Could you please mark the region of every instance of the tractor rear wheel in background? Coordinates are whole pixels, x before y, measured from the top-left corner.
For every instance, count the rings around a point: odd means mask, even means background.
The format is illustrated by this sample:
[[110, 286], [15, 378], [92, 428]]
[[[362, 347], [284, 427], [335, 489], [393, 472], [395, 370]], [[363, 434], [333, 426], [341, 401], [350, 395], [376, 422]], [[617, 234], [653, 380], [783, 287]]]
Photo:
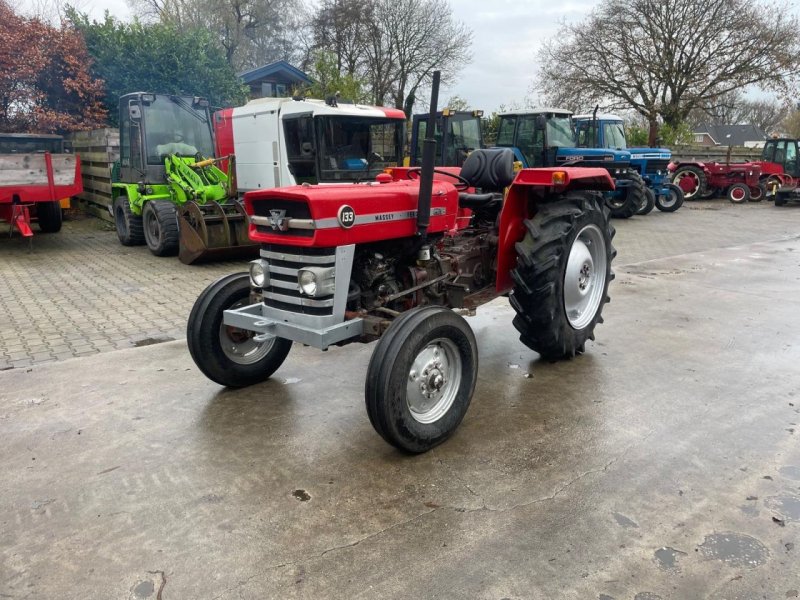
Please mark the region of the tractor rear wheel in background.
[[644, 204], [640, 206], [636, 213], [638, 215], [647, 215], [652, 211], [655, 206], [655, 195], [652, 189], [646, 186], [645, 191], [645, 200]]
[[196, 365], [209, 379], [227, 387], [244, 387], [267, 380], [283, 363], [291, 348], [292, 341], [276, 337], [257, 342], [255, 332], [225, 325], [223, 321], [224, 311], [251, 304], [249, 275], [245, 273], [236, 273], [221, 278], [206, 288], [196, 300], [189, 317], [187, 327], [187, 342], [190, 353]]
[[534, 218], [525, 221], [526, 231], [524, 239], [516, 244], [518, 263], [512, 274], [515, 285], [510, 295], [511, 304], [517, 314], [512, 322], [520, 333], [520, 341], [547, 359], [558, 359], [572, 357], [584, 351], [586, 340], [594, 340], [594, 329], [602, 320], [602, 308], [609, 299], [607, 293], [609, 283], [612, 278], [611, 263], [616, 253], [611, 243], [615, 232], [608, 220], [601, 202], [589, 193], [569, 192], [558, 201], [541, 205]]
[[134, 215], [131, 210], [129, 201], [127, 197], [121, 195], [114, 200], [113, 207], [113, 211], [116, 229], [120, 243], [125, 246], [130, 246], [141, 245], [145, 242], [143, 230], [142, 217]]
[[726, 194], [728, 199], [733, 203], [746, 203], [750, 198], [750, 190], [747, 185], [740, 183], [736, 183], [729, 187]]
[[660, 195], [656, 198], [656, 205], [659, 210], [663, 212], [673, 212], [679, 209], [682, 205], [684, 201], [684, 196], [681, 188], [673, 184], [667, 184], [666, 187], [669, 191], [667, 195], [664, 196]]
[[462, 316], [449, 309], [437, 306], [426, 306], [409, 310], [396, 319], [378, 342], [368, 367], [365, 389], [366, 408], [373, 427], [390, 444], [408, 453], [421, 453], [429, 450], [449, 438], [461, 422], [470, 404], [476, 384], [478, 364], [477, 346], [473, 332]]
[[62, 226], [62, 211], [59, 200], [49, 202], [40, 202], [36, 203], [36, 214], [38, 218], [39, 229], [44, 233], [55, 233], [61, 230]]
[[695, 200], [713, 195], [713, 189], [710, 194], [707, 187], [707, 178], [704, 172], [701, 168], [690, 165], [678, 167], [673, 174], [672, 179], [672, 183], [676, 185], [682, 190], [685, 200]]
[[766, 194], [766, 184], [763, 182], [759, 182], [755, 188], [749, 188], [750, 194], [750, 202], [759, 202], [763, 199]]
[[179, 240], [177, 212], [175, 205], [167, 200], [150, 200], [145, 203], [142, 213], [144, 235], [146, 243], [152, 254], [159, 256], [169, 256], [177, 253]]
[[646, 187], [640, 175], [634, 171], [630, 171], [627, 176], [630, 181], [629, 186], [621, 187], [617, 193], [607, 198], [605, 202], [610, 211], [610, 216], [616, 218], [621, 218], [626, 219], [636, 214], [639, 209], [647, 203], [646, 195], [645, 191]]

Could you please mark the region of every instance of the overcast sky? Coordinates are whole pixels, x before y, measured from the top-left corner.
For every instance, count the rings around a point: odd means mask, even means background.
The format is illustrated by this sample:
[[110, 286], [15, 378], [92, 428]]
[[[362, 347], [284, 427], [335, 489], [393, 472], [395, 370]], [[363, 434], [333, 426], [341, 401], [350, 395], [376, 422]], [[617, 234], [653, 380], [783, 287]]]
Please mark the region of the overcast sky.
[[[454, 17], [468, 26], [473, 32], [472, 61], [461, 71], [459, 84], [440, 90], [440, 106], [454, 95], [461, 97], [474, 108], [484, 110], [487, 115], [497, 110], [500, 105], [524, 105], [529, 98], [536, 99], [530, 93], [536, 70], [536, 55], [543, 41], [556, 34], [561, 22], [579, 20], [589, 13], [597, 1], [592, 0], [450, 0]], [[134, 17], [126, 0], [73, 0], [72, 3], [95, 18], [100, 19], [106, 9], [119, 19], [128, 20]], [[21, 0], [22, 6], [31, 6], [38, 0]], [[794, 11], [800, 12], [800, 7], [795, 5]]]

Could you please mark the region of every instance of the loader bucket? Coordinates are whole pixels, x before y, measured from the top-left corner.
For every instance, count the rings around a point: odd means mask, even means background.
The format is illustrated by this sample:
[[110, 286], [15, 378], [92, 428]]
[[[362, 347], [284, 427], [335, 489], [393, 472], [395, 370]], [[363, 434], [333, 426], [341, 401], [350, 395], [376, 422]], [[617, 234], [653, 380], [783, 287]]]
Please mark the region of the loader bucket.
[[251, 241], [247, 235], [248, 219], [240, 203], [220, 204], [212, 201], [201, 205], [190, 200], [178, 208], [179, 240], [179, 260], [185, 264], [222, 260], [254, 258], [258, 256], [259, 245]]

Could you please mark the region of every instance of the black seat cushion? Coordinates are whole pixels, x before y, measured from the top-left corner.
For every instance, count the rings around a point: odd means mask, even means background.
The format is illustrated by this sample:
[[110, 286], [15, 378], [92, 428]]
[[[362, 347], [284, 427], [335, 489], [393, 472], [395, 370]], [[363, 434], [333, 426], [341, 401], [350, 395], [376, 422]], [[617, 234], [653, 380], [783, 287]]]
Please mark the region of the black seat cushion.
[[510, 148], [494, 148], [492, 149], [476, 149], [466, 159], [461, 169], [460, 175], [474, 187], [484, 192], [502, 192], [513, 180], [515, 175], [513, 170], [514, 154]]

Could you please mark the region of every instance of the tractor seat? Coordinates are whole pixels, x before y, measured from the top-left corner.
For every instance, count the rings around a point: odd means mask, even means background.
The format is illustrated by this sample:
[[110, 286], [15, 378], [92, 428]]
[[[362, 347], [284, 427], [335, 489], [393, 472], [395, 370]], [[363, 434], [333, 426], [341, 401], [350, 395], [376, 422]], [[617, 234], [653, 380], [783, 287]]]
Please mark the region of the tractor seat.
[[513, 180], [515, 176], [513, 168], [514, 156], [513, 151], [509, 148], [496, 148], [492, 149], [476, 149], [466, 159], [461, 169], [460, 175], [479, 191], [478, 193], [459, 192], [459, 205], [464, 208], [478, 210], [498, 206], [502, 203], [504, 190]]

